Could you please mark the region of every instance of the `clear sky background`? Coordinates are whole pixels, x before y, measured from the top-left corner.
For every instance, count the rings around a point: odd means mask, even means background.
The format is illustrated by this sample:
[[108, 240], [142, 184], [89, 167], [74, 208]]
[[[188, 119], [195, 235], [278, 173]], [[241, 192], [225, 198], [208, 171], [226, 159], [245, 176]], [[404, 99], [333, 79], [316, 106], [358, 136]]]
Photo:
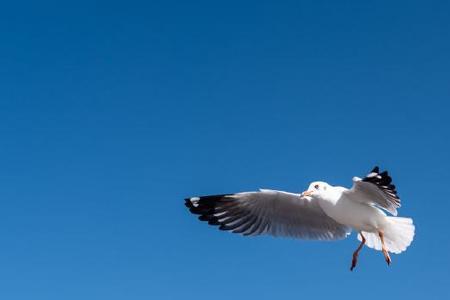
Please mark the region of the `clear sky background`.
[[[324, 298], [367, 299], [444, 299], [450, 297], [450, 200], [449, 195], [450, 133], [450, 3], [446, 1], [311, 1], [108, 1], [66, 2], [18, 1], [3, 4], [0, 15], [0, 299], [316, 299]], [[381, 253], [364, 248], [356, 271], [349, 272], [351, 254], [358, 245], [355, 234], [341, 242], [312, 242], [266, 237], [246, 238], [217, 230], [195, 219], [183, 205], [186, 196], [255, 190], [261, 187], [300, 192], [313, 180], [325, 180], [332, 184], [350, 186], [352, 176], [364, 176], [376, 163], [391, 172], [403, 202], [399, 215], [414, 217], [417, 237], [406, 253], [393, 256], [393, 264], [387, 268]]]

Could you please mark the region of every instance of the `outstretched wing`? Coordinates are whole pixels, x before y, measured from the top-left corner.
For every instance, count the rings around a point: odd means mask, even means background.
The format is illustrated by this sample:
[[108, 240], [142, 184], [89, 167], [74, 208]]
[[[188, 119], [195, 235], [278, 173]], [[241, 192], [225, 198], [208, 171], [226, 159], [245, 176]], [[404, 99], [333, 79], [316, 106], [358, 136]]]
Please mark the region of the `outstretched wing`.
[[259, 235], [266, 234], [274, 236], [283, 236], [303, 239], [326, 240], [344, 239], [350, 232], [350, 228], [338, 223], [324, 213], [316, 201], [311, 200], [298, 194], [272, 190], [261, 190], [257, 192], [246, 192], [234, 194], [197, 197], [185, 199], [186, 205], [193, 214], [198, 214], [200, 220], [206, 221], [211, 225], [217, 225], [222, 230], [226, 230], [245, 235]]
[[362, 179], [355, 177], [353, 179], [353, 187], [345, 192], [348, 197], [352, 200], [377, 206], [389, 212], [396, 217], [398, 208], [401, 206], [400, 199], [397, 193], [395, 185], [392, 184], [392, 179], [386, 171], [380, 173], [379, 168], [375, 167], [367, 176]]

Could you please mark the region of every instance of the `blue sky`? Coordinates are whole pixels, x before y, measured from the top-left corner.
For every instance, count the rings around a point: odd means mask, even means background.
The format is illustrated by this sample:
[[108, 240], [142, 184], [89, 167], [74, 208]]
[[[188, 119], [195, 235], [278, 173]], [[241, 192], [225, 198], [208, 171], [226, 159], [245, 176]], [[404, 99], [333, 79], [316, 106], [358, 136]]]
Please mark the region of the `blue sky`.
[[[221, 1], [81, 2], [16, 2], [3, 5], [0, 15], [0, 267], [0, 298], [7, 299], [241, 299], [360, 298], [444, 299], [449, 296], [450, 273], [449, 202], [448, 189], [449, 175], [450, 26], [448, 1], [283, 1]], [[301, 192], [311, 181], [321, 179], [337, 185], [350, 186], [352, 176], [363, 175], [377, 164], [391, 171], [403, 202], [400, 215], [413, 217], [417, 228], [414, 244], [402, 255], [393, 255], [393, 266], [387, 267], [380, 252], [364, 248], [356, 272], [349, 272], [351, 254], [358, 244], [355, 236], [340, 242], [308, 242], [267, 237], [247, 238], [215, 230], [196, 220], [182, 204], [186, 196], [254, 190], [261, 187]]]

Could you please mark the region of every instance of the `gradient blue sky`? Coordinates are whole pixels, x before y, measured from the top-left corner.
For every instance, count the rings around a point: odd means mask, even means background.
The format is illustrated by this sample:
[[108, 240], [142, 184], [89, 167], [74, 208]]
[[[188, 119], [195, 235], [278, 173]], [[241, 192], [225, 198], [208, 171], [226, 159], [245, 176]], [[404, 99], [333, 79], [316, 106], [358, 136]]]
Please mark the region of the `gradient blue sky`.
[[[322, 298], [371, 299], [443, 299], [450, 296], [449, 180], [450, 42], [449, 1], [314, 1], [153, 1], [145, 2], [77, 1], [72, 4], [42, 1], [4, 3], [0, 14], [0, 299], [318, 299]], [[182, 204], [185, 196], [254, 190], [261, 187], [301, 191], [313, 180], [322, 179], [334, 184], [350, 186], [352, 176], [363, 175], [376, 164], [391, 171], [403, 202], [400, 215], [413, 217], [417, 228], [415, 242], [405, 254], [393, 255], [393, 266], [387, 267], [380, 253], [364, 248], [357, 271], [348, 272], [352, 252], [358, 244], [355, 236], [340, 242], [308, 242], [267, 237], [245, 238], [216, 230], [196, 220]]]

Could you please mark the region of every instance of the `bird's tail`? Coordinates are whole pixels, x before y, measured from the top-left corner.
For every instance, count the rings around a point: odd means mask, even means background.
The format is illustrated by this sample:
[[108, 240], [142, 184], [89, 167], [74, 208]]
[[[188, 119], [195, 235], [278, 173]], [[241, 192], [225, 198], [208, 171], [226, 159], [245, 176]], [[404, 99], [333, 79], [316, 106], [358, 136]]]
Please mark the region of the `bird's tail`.
[[[415, 227], [411, 218], [395, 217], [387, 217], [387, 221], [388, 223], [384, 230], [384, 238], [386, 247], [389, 252], [398, 254], [406, 250], [408, 246], [412, 243], [414, 237], [415, 231]], [[366, 245], [370, 248], [377, 250], [381, 250], [382, 249], [380, 237], [379, 237], [378, 233], [365, 232], [363, 231], [362, 233], [366, 239]], [[359, 234], [357, 239], [361, 241], [361, 238]]]

